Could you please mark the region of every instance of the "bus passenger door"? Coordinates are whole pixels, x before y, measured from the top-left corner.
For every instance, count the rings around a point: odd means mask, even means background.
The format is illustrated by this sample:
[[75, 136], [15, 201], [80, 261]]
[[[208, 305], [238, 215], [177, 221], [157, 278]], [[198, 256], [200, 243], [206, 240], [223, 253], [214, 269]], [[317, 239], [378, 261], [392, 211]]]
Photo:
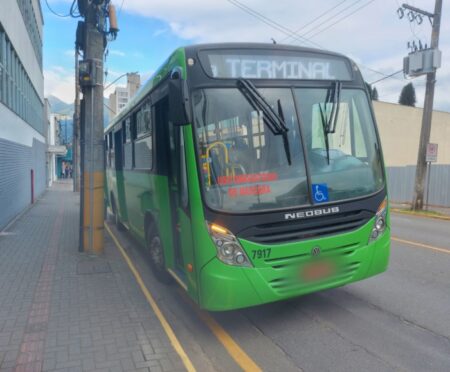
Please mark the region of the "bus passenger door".
[[196, 296], [196, 277], [194, 271], [194, 254], [191, 223], [188, 194], [188, 185], [186, 167], [186, 160], [183, 131], [185, 127], [175, 126], [169, 122], [167, 127], [168, 129], [169, 171], [169, 184], [171, 204], [173, 233], [174, 241], [174, 261], [176, 272], [175, 272], [188, 288], [191, 295]]
[[121, 221], [127, 223], [127, 212], [126, 205], [124, 184], [123, 163], [123, 147], [122, 128], [114, 133], [115, 162], [116, 185], [116, 189], [114, 193], [114, 199], [113, 203], [115, 203], [114, 208], [116, 208], [116, 212], [120, 217]]

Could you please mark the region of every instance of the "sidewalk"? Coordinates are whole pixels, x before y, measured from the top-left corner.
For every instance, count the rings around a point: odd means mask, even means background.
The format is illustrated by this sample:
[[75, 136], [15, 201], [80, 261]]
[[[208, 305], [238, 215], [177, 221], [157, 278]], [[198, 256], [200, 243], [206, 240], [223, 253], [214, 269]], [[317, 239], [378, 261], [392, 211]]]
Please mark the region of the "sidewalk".
[[183, 370], [183, 364], [171, 345], [158, 320], [147, 303], [128, 268], [110, 239], [106, 236], [104, 257], [96, 258], [78, 253], [79, 196], [71, 191], [70, 183], [58, 182], [41, 199], [5, 232], [0, 235], [0, 371], [7, 371], [168, 371]]
[[[438, 218], [440, 214], [444, 219], [450, 218], [450, 207], [446, 207], [430, 206], [432, 205], [423, 208], [425, 209], [422, 211], [426, 213], [421, 213], [421, 215], [426, 216], [427, 213], [430, 213], [430, 217], [434, 217]], [[402, 212], [410, 213], [411, 206], [411, 203], [402, 203], [390, 202], [391, 208], [393, 208]], [[438, 215], [436, 216], [432, 216], [431, 214], [434, 213]], [[411, 212], [413, 215], [415, 212]]]

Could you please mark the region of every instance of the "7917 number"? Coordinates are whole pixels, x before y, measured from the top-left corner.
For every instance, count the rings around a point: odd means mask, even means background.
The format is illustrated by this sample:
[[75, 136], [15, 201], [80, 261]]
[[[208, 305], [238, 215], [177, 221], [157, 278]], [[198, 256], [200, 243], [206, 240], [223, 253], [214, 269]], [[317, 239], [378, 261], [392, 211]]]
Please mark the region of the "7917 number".
[[266, 248], [268, 249], [252, 250], [252, 253], [253, 259], [265, 259], [270, 257], [271, 253], [271, 248]]

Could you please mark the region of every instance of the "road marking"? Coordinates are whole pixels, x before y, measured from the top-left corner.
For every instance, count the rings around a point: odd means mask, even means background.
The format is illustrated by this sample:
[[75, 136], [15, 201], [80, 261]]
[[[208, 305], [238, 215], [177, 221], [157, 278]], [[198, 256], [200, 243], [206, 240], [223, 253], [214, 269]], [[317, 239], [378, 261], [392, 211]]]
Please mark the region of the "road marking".
[[250, 357], [218, 322], [206, 311], [199, 308], [197, 304], [188, 297], [185, 292], [179, 291], [180, 294], [184, 301], [188, 303], [193, 309], [201, 320], [207, 325], [210, 330], [224, 347], [235, 362], [245, 371], [251, 371], [258, 372], [262, 370]]
[[418, 246], [417, 247], [429, 249], [443, 253], [450, 254], [450, 250], [448, 249], [441, 248], [425, 244], [407, 240], [402, 239], [394, 237], [391, 237], [392, 240], [395, 241], [402, 243], [407, 244], [414, 246]]
[[125, 251], [118, 240], [112, 232], [107, 224], [105, 224], [105, 227], [108, 232], [116, 245], [134, 276], [140, 288], [154, 312], [159, 320], [171, 343], [174, 348], [180, 357], [184, 365], [189, 372], [194, 372], [196, 371], [191, 361], [184, 350], [171, 327], [164, 316], [150, 292], [145, 285], [143, 280], [138, 271]]

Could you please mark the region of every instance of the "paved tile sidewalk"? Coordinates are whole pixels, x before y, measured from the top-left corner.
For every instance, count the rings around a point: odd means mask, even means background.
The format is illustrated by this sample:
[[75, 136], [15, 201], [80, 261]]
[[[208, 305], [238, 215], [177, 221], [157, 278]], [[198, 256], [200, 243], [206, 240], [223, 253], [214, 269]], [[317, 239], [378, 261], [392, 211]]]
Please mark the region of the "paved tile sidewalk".
[[184, 370], [181, 360], [172, 347], [159, 322], [144, 298], [127, 267], [111, 240], [106, 237], [105, 254], [100, 258], [90, 257], [77, 251], [79, 217], [78, 212], [79, 205], [78, 196], [71, 191], [68, 183], [57, 183], [52, 189], [5, 232], [0, 235], [0, 371], [149, 371], [167, 371]]

